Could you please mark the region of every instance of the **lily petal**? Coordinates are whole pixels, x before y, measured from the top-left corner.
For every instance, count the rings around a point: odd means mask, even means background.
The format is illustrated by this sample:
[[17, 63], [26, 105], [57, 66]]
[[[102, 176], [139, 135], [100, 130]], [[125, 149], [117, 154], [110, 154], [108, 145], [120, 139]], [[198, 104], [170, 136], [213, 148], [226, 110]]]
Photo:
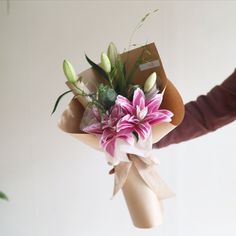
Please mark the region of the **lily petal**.
[[134, 108], [133, 108], [132, 104], [127, 98], [120, 95], [118, 95], [116, 101], [116, 105], [120, 106], [123, 110], [124, 112], [131, 114], [134, 112]]
[[151, 125], [152, 125], [164, 122], [171, 122], [172, 119], [171, 118], [173, 115], [174, 114], [169, 111], [165, 110], [160, 110], [157, 112], [155, 112], [147, 115], [145, 119], [145, 122], [147, 122]]
[[134, 92], [133, 99], [132, 103], [133, 107], [139, 106], [141, 110], [145, 107], [145, 96], [143, 91], [139, 88], [137, 88]]
[[87, 133], [100, 134], [102, 134], [102, 127], [101, 123], [95, 123], [93, 124], [85, 127], [81, 130]]
[[135, 126], [134, 130], [137, 132], [138, 136], [144, 140], [146, 140], [148, 137], [151, 131], [151, 127], [149, 123], [147, 122], [143, 123], [139, 123]]
[[116, 131], [119, 132], [122, 130], [126, 130], [126, 132], [130, 132], [129, 131], [128, 129], [132, 129], [134, 126], [134, 117], [129, 114], [128, 114], [123, 117], [117, 122]]
[[113, 138], [108, 141], [103, 143], [102, 146], [106, 152], [110, 154], [112, 156], [114, 156], [115, 148], [115, 143], [116, 139], [114, 138]]
[[150, 99], [146, 100], [146, 105], [148, 108], [148, 113], [150, 113], [158, 111], [159, 108], [161, 104], [163, 99], [163, 95], [161, 94], [156, 94], [155, 96]]

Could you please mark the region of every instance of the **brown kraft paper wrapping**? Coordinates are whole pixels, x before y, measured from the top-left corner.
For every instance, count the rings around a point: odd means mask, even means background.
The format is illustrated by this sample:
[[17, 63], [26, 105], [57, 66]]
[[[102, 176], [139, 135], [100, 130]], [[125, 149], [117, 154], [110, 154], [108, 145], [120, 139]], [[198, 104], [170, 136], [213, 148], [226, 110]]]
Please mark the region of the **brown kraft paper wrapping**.
[[[162, 200], [174, 195], [168, 187], [158, 175], [155, 170], [155, 163], [151, 160], [146, 160], [135, 155], [129, 154], [130, 162], [122, 162], [113, 168], [115, 173], [114, 195], [121, 189], [122, 189], [134, 226], [141, 228], [151, 228], [160, 225], [163, 221], [162, 217], [163, 213], [162, 204]], [[146, 55], [149, 61], [141, 66], [137, 71], [134, 78], [134, 84], [144, 84], [145, 81], [152, 72], [156, 72], [159, 79], [159, 86], [161, 90], [165, 89], [163, 100], [161, 107], [169, 110], [174, 113], [171, 123], [163, 123], [152, 126], [153, 143], [157, 142], [168, 133], [181, 123], [184, 115], [184, 107], [182, 99], [174, 85], [167, 79], [157, 50], [155, 44], [151, 43], [146, 46], [151, 54]], [[84, 110], [84, 102], [83, 97], [76, 96], [71, 101], [62, 115], [58, 123], [59, 128], [68, 133], [78, 140], [98, 150], [102, 151], [99, 145], [99, 140], [95, 135], [85, 133], [80, 130], [80, 122], [82, 118]], [[89, 83], [91, 90], [102, 81], [98, 74], [91, 68], [79, 74]], [[122, 54], [121, 55], [122, 59], [126, 61], [126, 71], [129, 72], [136, 59], [142, 51], [141, 47]], [[67, 85], [73, 90], [71, 84], [67, 82]]]

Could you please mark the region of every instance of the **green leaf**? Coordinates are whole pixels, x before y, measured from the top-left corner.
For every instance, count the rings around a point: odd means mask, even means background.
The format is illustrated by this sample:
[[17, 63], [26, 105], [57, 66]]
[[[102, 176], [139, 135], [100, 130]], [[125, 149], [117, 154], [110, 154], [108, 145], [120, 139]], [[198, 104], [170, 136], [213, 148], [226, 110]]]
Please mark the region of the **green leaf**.
[[7, 201], [9, 200], [7, 196], [2, 192], [0, 190], [0, 198], [4, 200], [8, 200]]
[[142, 47], [144, 48], [143, 49], [141, 53], [133, 65], [128, 75], [127, 80], [128, 84], [130, 84], [132, 82], [133, 78], [134, 75], [139, 66], [142, 62], [142, 58], [145, 50], [146, 49], [146, 45]]
[[51, 115], [55, 112], [60, 101], [63, 96], [73, 91], [70, 90], [68, 91], [67, 91], [62, 94], [58, 97], [56, 101], [52, 112]]
[[112, 69], [110, 75], [110, 76], [113, 81], [117, 73], [117, 68], [116, 67], [112, 67]]
[[125, 78], [126, 76], [126, 63], [124, 63], [123, 66], [123, 72]]
[[124, 96], [126, 96], [126, 82], [127, 82], [125, 78], [125, 73], [124, 75], [125, 70], [124, 66], [125, 66], [120, 57], [119, 59], [118, 57], [116, 65], [118, 74], [118, 81], [117, 79], [119, 89], [119, 93]]
[[89, 58], [88, 57], [85, 53], [86, 60], [88, 61], [88, 62], [92, 67], [93, 68], [104, 78], [108, 81], [109, 81], [109, 78], [106, 72], [98, 65]]

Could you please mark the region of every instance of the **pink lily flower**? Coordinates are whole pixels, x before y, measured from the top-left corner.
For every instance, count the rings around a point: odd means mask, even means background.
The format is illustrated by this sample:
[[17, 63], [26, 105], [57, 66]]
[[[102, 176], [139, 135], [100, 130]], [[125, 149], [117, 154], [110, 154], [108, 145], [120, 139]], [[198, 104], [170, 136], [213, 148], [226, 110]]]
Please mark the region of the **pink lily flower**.
[[[125, 114], [130, 116], [133, 120], [129, 120], [133, 123], [133, 131], [135, 131], [141, 139], [145, 140], [149, 137], [151, 130], [151, 126], [157, 124], [164, 122], [170, 122], [173, 115], [171, 111], [164, 109], [159, 109], [163, 98], [163, 94], [154, 94], [151, 98], [146, 99], [143, 91], [139, 88], [137, 88], [134, 93], [132, 102], [127, 99], [127, 98], [120, 95], [117, 96], [116, 105], [120, 106]], [[119, 123], [118, 126], [119, 128]]]
[[89, 125], [83, 128], [83, 131], [87, 133], [97, 134], [101, 134], [100, 143], [104, 150], [112, 156], [114, 156], [116, 145], [116, 139], [121, 139], [132, 145], [134, 142], [134, 138], [132, 134], [133, 128], [133, 118], [132, 116], [128, 114], [124, 114], [120, 106], [116, 105], [114, 105], [111, 109], [110, 114], [105, 116], [102, 121], [96, 108], [92, 108], [91, 112], [93, 112], [93, 116], [96, 118], [91, 125]]
[[85, 132], [94, 134], [101, 135], [100, 140], [100, 144], [103, 148], [110, 156], [114, 157], [116, 148], [116, 140], [119, 139], [126, 141], [128, 144], [133, 145], [135, 141], [134, 137], [133, 132], [136, 132], [141, 139], [145, 141], [147, 140], [151, 133], [151, 126], [159, 123], [166, 122], [170, 122], [173, 115], [173, 113], [168, 110], [164, 109], [159, 109], [163, 98], [163, 94], [155, 94], [148, 98], [146, 98], [142, 90], [138, 88], [135, 90], [132, 103], [127, 98], [120, 95], [117, 96], [116, 104], [110, 109], [110, 113], [105, 115], [102, 120], [96, 107], [89, 109], [87, 114], [84, 118], [90, 121], [86, 126], [81, 129]]

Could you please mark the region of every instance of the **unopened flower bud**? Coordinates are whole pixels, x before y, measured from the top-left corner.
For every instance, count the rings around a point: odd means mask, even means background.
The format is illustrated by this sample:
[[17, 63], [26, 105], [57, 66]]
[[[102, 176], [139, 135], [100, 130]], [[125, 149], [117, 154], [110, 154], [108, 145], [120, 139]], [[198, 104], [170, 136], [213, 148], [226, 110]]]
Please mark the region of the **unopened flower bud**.
[[144, 92], [147, 93], [153, 88], [156, 83], [156, 81], [157, 77], [156, 72], [153, 72], [147, 79], [144, 85]]
[[117, 49], [114, 43], [112, 42], [111, 42], [108, 47], [107, 54], [112, 66], [115, 66], [117, 57], [118, 56]]
[[111, 64], [109, 59], [107, 55], [105, 55], [107, 54], [103, 52], [101, 55], [101, 63], [100, 65], [102, 68], [106, 73], [110, 73], [111, 69]]
[[72, 84], [76, 83], [77, 79], [77, 76], [73, 67], [69, 61], [65, 59], [63, 62], [63, 67], [64, 73], [67, 78], [69, 82], [74, 83]]

